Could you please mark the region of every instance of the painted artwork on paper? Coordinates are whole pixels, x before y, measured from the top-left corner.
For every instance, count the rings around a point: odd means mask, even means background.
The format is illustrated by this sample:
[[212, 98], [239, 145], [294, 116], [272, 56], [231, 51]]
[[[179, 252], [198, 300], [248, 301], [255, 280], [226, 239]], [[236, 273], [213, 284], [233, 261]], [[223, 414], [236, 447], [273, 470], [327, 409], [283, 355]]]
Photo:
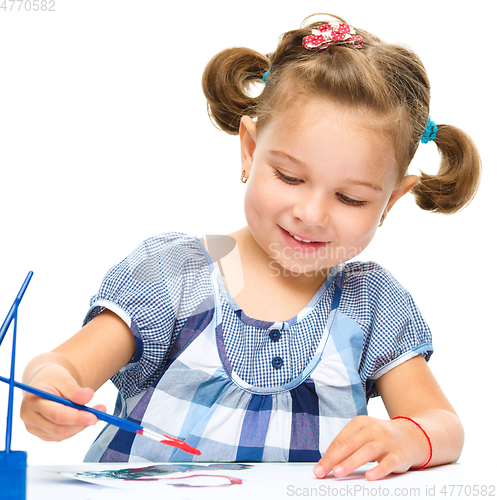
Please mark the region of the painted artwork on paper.
[[83, 471], [70, 474], [64, 473], [64, 475], [83, 480], [119, 480], [129, 482], [158, 481], [166, 482], [172, 486], [181, 487], [212, 487], [229, 486], [242, 484], [242, 479], [229, 475], [220, 474], [217, 472], [230, 471], [239, 471], [251, 469], [253, 465], [238, 463], [210, 464], [209, 465], [191, 464], [180, 464], [168, 463], [136, 468], [127, 468], [112, 470]]

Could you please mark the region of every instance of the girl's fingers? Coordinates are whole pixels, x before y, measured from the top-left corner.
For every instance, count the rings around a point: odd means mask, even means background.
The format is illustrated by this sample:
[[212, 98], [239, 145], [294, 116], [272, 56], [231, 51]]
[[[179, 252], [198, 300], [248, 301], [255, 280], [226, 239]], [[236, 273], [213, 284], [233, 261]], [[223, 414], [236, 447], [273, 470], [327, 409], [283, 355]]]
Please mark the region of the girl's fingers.
[[315, 475], [319, 478], [323, 478], [342, 462], [350, 457], [359, 450], [366, 444], [371, 441], [370, 434], [362, 428], [361, 422], [355, 422], [354, 419], [338, 434], [318, 463], [314, 468]]
[[[21, 417], [25, 424], [27, 431], [45, 440], [56, 441], [60, 441], [76, 434], [91, 425], [95, 425], [98, 420], [96, 416], [88, 412], [74, 409], [64, 405], [42, 399], [32, 395], [25, 395], [21, 409]], [[106, 408], [102, 405], [96, 405], [96, 409], [106, 412]]]
[[41, 399], [33, 406], [33, 410], [46, 418], [46, 420], [54, 424], [64, 426], [79, 426], [84, 427], [90, 425], [94, 425], [98, 420], [96, 416], [88, 412], [74, 409], [61, 404]]
[[378, 465], [365, 473], [366, 479], [371, 480], [378, 480], [388, 475], [393, 472], [405, 472], [408, 467], [404, 466], [400, 457], [393, 454], [387, 454], [387, 451], [383, 443], [376, 441], [372, 441], [363, 445], [354, 453], [330, 468], [332, 469], [322, 475], [315, 474], [319, 477], [324, 477], [331, 471], [335, 477], [342, 478], [348, 475], [360, 467], [370, 462], [379, 461]]
[[90, 388], [86, 388], [74, 387], [70, 393], [66, 393], [65, 397], [75, 403], [82, 405], [86, 405], [92, 399], [94, 395], [94, 391]]
[[376, 467], [367, 471], [365, 475], [367, 480], [377, 480], [382, 478], [393, 472], [399, 473], [400, 472], [404, 472], [408, 470], [408, 467], [403, 466], [399, 459], [393, 455], [387, 455], [382, 459]]
[[69, 424], [63, 425], [50, 421], [43, 415], [36, 412], [32, 412], [28, 422], [25, 422], [27, 430], [31, 433], [47, 441], [61, 441], [70, 437], [85, 429], [90, 424], [86, 423], [81, 425], [73, 425]]
[[378, 442], [372, 441], [365, 444], [352, 454], [336, 465], [331, 469], [335, 477], [344, 477], [369, 462], [377, 460], [384, 453], [382, 444]]
[[344, 477], [369, 462], [377, 461], [378, 465], [366, 473], [366, 479], [371, 480], [379, 479], [393, 472], [405, 472], [409, 467], [407, 458], [399, 446], [399, 436], [394, 433], [391, 421], [386, 422], [366, 416], [360, 416], [350, 421], [336, 437], [313, 470], [317, 478], [325, 478], [331, 471], [337, 477]]
[[[45, 440], [60, 441], [76, 434], [89, 426], [97, 424], [98, 418], [90, 412], [69, 407], [63, 404], [50, 401], [26, 392], [21, 407], [21, 418], [24, 422], [28, 431]], [[94, 390], [88, 387], [81, 387], [68, 370], [61, 366], [49, 366], [37, 374], [31, 382], [33, 386], [45, 391], [65, 398], [79, 405], [86, 405], [94, 397]], [[106, 412], [105, 406], [96, 404], [95, 409]]]

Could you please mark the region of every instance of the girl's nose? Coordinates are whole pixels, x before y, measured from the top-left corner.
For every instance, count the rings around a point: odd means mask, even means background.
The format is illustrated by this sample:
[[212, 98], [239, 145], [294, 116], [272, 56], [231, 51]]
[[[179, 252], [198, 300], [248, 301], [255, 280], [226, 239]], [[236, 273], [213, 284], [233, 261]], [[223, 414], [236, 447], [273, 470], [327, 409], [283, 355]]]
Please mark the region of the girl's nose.
[[330, 216], [329, 205], [324, 195], [314, 194], [310, 193], [308, 196], [296, 199], [292, 209], [294, 217], [299, 219], [308, 226], [326, 226], [329, 222]]

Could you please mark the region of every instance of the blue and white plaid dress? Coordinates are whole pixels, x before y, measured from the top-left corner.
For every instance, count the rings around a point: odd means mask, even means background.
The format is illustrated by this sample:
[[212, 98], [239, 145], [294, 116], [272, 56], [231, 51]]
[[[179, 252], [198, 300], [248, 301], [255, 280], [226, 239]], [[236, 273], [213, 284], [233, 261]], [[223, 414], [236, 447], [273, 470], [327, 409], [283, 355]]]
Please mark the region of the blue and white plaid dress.
[[84, 460], [93, 462], [242, 461], [318, 461], [340, 430], [355, 416], [367, 414], [367, 398], [378, 395], [374, 381], [392, 368], [421, 353], [428, 359], [432, 353], [431, 334], [408, 292], [384, 269], [374, 263], [349, 263], [333, 269], [307, 306], [296, 317], [280, 322], [261, 321], [246, 316], [227, 290], [219, 271], [198, 238], [178, 233], [165, 233], [145, 241], [125, 259], [108, 271], [97, 295], [92, 298], [85, 324], [106, 308], [118, 314], [129, 326], [136, 340], [136, 355], [111, 379], [119, 390], [115, 414], [151, 429], [184, 440], [201, 451], [201, 456], [194, 456], [180, 450], [111, 426], [105, 427], [88, 452]]

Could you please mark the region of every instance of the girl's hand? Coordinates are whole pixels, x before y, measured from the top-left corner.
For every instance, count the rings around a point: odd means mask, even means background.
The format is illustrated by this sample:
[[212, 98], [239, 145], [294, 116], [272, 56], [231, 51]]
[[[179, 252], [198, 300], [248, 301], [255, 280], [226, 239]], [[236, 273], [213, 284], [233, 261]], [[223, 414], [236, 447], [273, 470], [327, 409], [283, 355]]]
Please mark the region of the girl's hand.
[[[23, 401], [21, 407], [21, 418], [24, 422], [27, 430], [31, 433], [45, 441], [61, 441], [73, 436], [91, 425], [96, 425], [97, 417], [89, 412], [81, 411], [53, 402], [43, 399], [28, 393], [24, 393]], [[30, 385], [40, 389], [66, 398], [78, 404], [87, 404], [92, 398], [95, 392], [90, 388], [82, 388], [67, 369], [62, 366], [53, 364], [44, 366], [30, 382]], [[93, 408], [103, 411], [107, 411], [104, 405], [97, 405]]]
[[[92, 398], [95, 391], [131, 360], [135, 352], [136, 346], [132, 332], [124, 321], [111, 311], [104, 310], [71, 338], [51, 352], [39, 355], [28, 364], [24, 373], [23, 382], [34, 387], [59, 395], [79, 404], [87, 404]], [[69, 438], [90, 425], [97, 423], [97, 417], [89, 412], [81, 411], [56, 403], [42, 399], [30, 394], [25, 394], [21, 408], [21, 417], [28, 431], [46, 441], [59, 441]], [[105, 413], [106, 409], [102, 404], [93, 407]]]
[[404, 420], [382, 420], [366, 416], [358, 416], [349, 422], [336, 437], [318, 463], [314, 468], [315, 475], [319, 478], [324, 478], [332, 470], [335, 477], [344, 477], [368, 462], [377, 461], [379, 465], [366, 472], [366, 479], [371, 480], [380, 479], [393, 472], [399, 473], [407, 471], [410, 467], [421, 467], [428, 459], [430, 451], [428, 441], [420, 429], [411, 422]]

